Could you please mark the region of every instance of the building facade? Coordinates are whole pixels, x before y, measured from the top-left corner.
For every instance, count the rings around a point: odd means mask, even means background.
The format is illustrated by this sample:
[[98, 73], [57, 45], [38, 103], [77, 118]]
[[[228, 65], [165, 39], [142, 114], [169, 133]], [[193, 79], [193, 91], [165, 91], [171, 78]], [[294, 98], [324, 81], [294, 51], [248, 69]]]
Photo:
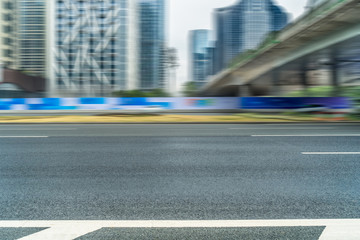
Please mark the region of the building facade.
[[0, 56], [5, 67], [22, 71], [28, 74], [38, 76], [45, 76], [46, 66], [45, 62], [46, 58], [46, 0], [0, 0], [0, 6], [1, 18], [0, 22], [1, 30], [1, 56]]
[[16, 55], [18, 56], [17, 63], [17, 69], [21, 70], [32, 75], [45, 77], [46, 71], [46, 4], [47, 0], [17, 0], [17, 17], [18, 21], [17, 32], [17, 42], [18, 40]]
[[215, 44], [215, 61], [216, 71], [218, 72], [227, 67], [233, 58], [239, 54], [252, 49], [256, 49], [260, 43], [264, 40], [268, 33], [281, 30], [288, 22], [288, 17], [284, 10], [280, 7], [275, 5], [272, 0], [243, 0], [232, 6], [216, 9], [214, 14], [215, 18], [216, 46]]
[[48, 75], [50, 82], [48, 90], [52, 96], [110, 96], [112, 92], [119, 90], [132, 90], [138, 88], [138, 72], [137, 63], [138, 59], [137, 20], [136, 0], [104, 0], [100, 1], [94, 0], [59, 0], [48, 2], [48, 40], [49, 44], [48, 53]]
[[50, 0], [0, 0], [0, 60], [4, 67], [21, 71], [27, 74], [48, 78], [48, 88], [49, 96], [109, 96], [113, 91], [139, 89], [144, 90], [161, 89], [168, 89], [168, 76], [166, 68], [166, 53], [165, 0]]
[[210, 47], [211, 42], [210, 39], [210, 30], [200, 29], [202, 30], [196, 30], [190, 31], [189, 36], [189, 64], [190, 62], [189, 69], [189, 79], [193, 82], [195, 82], [196, 86], [199, 88], [205, 84], [208, 77], [210, 73], [210, 58], [211, 54]]
[[140, 84], [139, 88], [142, 90], [163, 89], [167, 89], [168, 87], [166, 64], [166, 25], [165, 16], [166, 9], [165, 0], [138, 0], [139, 38], [139, 64], [140, 64], [139, 68]]
[[0, 59], [4, 67], [11, 68], [15, 68], [16, 55], [14, 49], [16, 49], [16, 43], [17, 45], [16, 36], [16, 13], [15, 15], [16, 9], [16, 2], [9, 0], [0, 0], [0, 39]]

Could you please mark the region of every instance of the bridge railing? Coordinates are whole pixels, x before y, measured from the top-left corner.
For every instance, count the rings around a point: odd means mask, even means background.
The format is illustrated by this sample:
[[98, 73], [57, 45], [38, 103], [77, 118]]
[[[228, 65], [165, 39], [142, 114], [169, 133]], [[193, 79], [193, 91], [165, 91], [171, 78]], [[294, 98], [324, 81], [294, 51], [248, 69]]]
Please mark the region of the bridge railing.
[[346, 2], [352, 1], [354, 0], [327, 0], [315, 8], [306, 12], [304, 15], [295, 21], [287, 25], [284, 29], [279, 32], [273, 32], [268, 35], [265, 41], [260, 44], [258, 48], [238, 55], [230, 63], [228, 68], [233, 69], [251, 60], [270, 48], [274, 45], [278, 44], [299, 32], [300, 30], [319, 19], [330, 11], [343, 4]]
[[279, 35], [279, 39], [283, 40], [295, 34], [301, 29], [305, 26], [307, 26], [325, 15], [330, 11], [341, 5], [346, 2], [352, 1], [354, 0], [327, 0], [322, 3], [315, 8], [309, 10], [302, 16], [293, 22], [289, 24], [283, 29]]

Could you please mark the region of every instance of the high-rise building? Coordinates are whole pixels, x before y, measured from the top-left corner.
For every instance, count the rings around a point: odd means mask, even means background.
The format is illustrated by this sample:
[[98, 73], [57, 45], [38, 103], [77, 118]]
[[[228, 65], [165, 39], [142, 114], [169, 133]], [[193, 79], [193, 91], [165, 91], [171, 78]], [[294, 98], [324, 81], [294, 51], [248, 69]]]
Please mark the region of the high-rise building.
[[159, 89], [167, 89], [167, 73], [165, 65], [166, 49], [165, 7], [165, 0], [138, 0], [139, 22], [139, 52], [140, 64], [139, 68], [140, 80], [140, 89], [144, 90]]
[[190, 59], [189, 73], [189, 77], [192, 82], [195, 82], [196, 86], [199, 88], [206, 83], [206, 80], [209, 75], [210, 53], [211, 55], [210, 48], [210, 30], [201, 29], [199, 30], [194, 30], [190, 31], [189, 38], [189, 55]]
[[255, 49], [262, 42], [269, 32], [281, 30], [288, 23], [288, 16], [281, 7], [275, 5], [272, 0], [241, 0], [235, 5], [215, 10], [215, 21], [216, 43], [215, 62], [216, 70], [219, 71], [227, 67], [232, 59], [239, 54], [248, 50]]
[[0, 22], [1, 50], [0, 56], [5, 67], [20, 70], [32, 75], [41, 76], [45, 76], [45, 63], [46, 55], [45, 51], [46, 47], [46, 17], [46, 0], [0, 0], [0, 6], [1, 18]]
[[15, 61], [16, 61], [14, 48], [16, 50], [16, 17], [15, 19], [16, 3], [12, 0], [0, 0], [0, 16], [1, 14], [0, 21], [0, 60], [4, 67], [11, 68], [15, 68]]
[[212, 41], [211, 44], [211, 46], [207, 48], [207, 58], [208, 62], [207, 67], [208, 74], [209, 76], [217, 74], [216, 73], [215, 62], [214, 60], [216, 56], [215, 55], [215, 50], [214, 41]]
[[107, 96], [118, 90], [147, 89], [167, 88], [166, 53], [165, 9], [165, 0], [63, 0], [0, 0], [0, 60], [5, 67], [23, 71], [28, 74], [48, 77], [48, 90], [51, 96]]
[[245, 0], [241, 3], [243, 4], [242, 8], [243, 36], [243, 44], [242, 49], [245, 50], [255, 49], [268, 33], [273, 29], [272, 25], [274, 25], [272, 18], [271, 5], [270, 1], [258, 0]]
[[289, 22], [290, 19], [288, 15], [284, 10], [283, 8], [277, 5], [273, 4], [271, 6], [271, 12], [272, 22], [271, 27], [272, 27], [271, 31], [279, 31], [285, 27]]
[[46, 70], [46, 4], [47, 0], [17, 0], [17, 17], [18, 21], [17, 32], [17, 41], [18, 41], [16, 54], [18, 57], [17, 68], [29, 74], [40, 76], [45, 76]]
[[110, 96], [113, 91], [138, 89], [138, 70], [137, 66], [138, 56], [138, 47], [137, 4], [136, 0], [86, 0], [55, 0], [48, 3], [48, 26], [49, 56], [48, 74], [50, 81], [49, 90], [52, 96]]

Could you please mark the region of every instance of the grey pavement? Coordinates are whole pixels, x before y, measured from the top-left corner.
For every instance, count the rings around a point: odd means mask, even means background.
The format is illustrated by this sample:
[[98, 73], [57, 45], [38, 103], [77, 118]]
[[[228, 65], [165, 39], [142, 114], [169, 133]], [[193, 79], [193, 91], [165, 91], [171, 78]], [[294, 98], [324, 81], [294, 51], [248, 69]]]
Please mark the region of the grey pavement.
[[[360, 219], [360, 154], [360, 124], [354, 124], [214, 124], [178, 125], [174, 124], [158, 125], [0, 125], [0, 220], [233, 220], [294, 219]], [[263, 229], [256, 229], [213, 229], [204, 232], [223, 235], [225, 239], [319, 239], [319, 228]], [[103, 229], [87, 235], [80, 239], [143, 239], [129, 236], [149, 236], [145, 239], [173, 239], [165, 236], [173, 235], [175, 239], [192, 239], [184, 236], [192, 236], [196, 239], [202, 239], [204, 229], [193, 229], [193, 233], [182, 230], [131, 230]], [[349, 154], [304, 155], [305, 152], [353, 153]]]

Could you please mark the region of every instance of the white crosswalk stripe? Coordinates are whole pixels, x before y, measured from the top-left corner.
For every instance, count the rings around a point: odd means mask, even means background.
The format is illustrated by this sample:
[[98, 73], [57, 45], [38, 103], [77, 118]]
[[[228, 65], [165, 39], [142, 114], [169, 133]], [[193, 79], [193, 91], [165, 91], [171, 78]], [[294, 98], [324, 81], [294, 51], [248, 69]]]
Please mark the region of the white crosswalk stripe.
[[0, 228], [48, 228], [44, 230], [19, 239], [20, 240], [71, 240], [85, 235], [103, 228], [235, 228], [288, 227], [326, 227], [319, 240], [335, 240], [339, 239], [356, 240], [360, 240], [360, 219], [318, 219], [310, 220], [300, 219], [302, 220], [208, 220], [201, 220], [197, 221], [193, 220], [173, 221], [0, 221]]

